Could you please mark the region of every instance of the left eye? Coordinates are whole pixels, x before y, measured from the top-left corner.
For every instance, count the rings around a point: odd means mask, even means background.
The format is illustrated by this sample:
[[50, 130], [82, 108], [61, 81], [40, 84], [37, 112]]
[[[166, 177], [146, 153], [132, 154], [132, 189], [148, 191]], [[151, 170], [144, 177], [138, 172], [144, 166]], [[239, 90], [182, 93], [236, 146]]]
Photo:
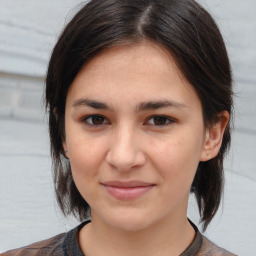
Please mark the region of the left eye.
[[167, 125], [175, 121], [171, 120], [173, 119], [163, 116], [155, 116], [151, 118], [150, 118], [147, 123], [151, 125], [162, 126]]
[[94, 116], [89, 116], [83, 119], [83, 122], [85, 122], [89, 125], [93, 125], [98, 126], [108, 123], [107, 122], [106, 118], [100, 115], [92, 115]]

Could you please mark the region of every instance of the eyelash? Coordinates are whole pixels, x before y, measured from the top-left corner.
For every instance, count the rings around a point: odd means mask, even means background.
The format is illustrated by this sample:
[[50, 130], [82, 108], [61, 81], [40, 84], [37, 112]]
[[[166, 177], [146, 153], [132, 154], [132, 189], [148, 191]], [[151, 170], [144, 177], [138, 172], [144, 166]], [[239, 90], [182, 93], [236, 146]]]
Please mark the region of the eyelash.
[[[104, 122], [107, 120], [104, 116], [100, 115], [90, 115], [88, 116], [87, 116], [83, 118], [82, 118], [81, 122], [87, 125], [87, 126], [96, 127], [101, 127], [102, 125], [109, 124], [109, 121], [108, 123]], [[103, 123], [101, 124], [94, 124], [92, 121], [91, 123], [87, 121], [90, 119], [92, 119], [93, 118], [98, 118], [102, 119], [101, 118], [103, 119]]]
[[159, 125], [153, 124], [149, 124], [151, 125], [159, 127], [164, 127], [171, 124], [172, 123], [176, 122], [175, 121], [174, 119], [164, 115], [153, 115], [155, 116], [150, 116], [152, 117], [148, 118], [147, 123], [151, 120], [159, 118], [157, 119], [163, 119], [162, 121], [166, 120], [165, 121], [165, 123], [163, 124], [157, 124]]
[[[90, 115], [83, 118], [82, 117], [81, 123], [83, 123], [87, 125], [87, 126], [94, 127], [98, 128], [104, 126], [102, 125], [110, 124], [110, 121], [109, 123], [108, 119], [101, 115]], [[143, 125], [148, 123], [149, 125], [159, 127], [164, 127], [171, 124], [175, 122], [175, 120], [167, 116], [163, 115], [155, 115], [150, 117], [149, 117], [145, 123]], [[165, 123], [163, 124], [157, 124], [159, 125], [152, 123], [150, 125], [149, 121], [152, 120], [157, 119], [158, 117], [158, 121], [165, 121]], [[93, 118], [95, 118], [102, 119], [103, 123], [97, 124], [93, 123]], [[91, 119], [91, 122], [87, 121], [90, 119]]]

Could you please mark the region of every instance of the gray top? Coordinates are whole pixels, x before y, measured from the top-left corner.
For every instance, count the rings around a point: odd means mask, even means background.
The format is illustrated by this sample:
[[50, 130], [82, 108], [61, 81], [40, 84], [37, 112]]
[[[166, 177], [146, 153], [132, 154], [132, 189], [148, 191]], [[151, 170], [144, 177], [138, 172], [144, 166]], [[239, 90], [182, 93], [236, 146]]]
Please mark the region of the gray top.
[[[0, 254], [2, 256], [85, 256], [81, 250], [78, 240], [78, 234], [83, 226], [90, 222], [90, 220], [84, 222], [78, 226], [67, 233], [63, 233], [49, 239], [32, 244], [18, 249], [16, 249]], [[210, 256], [235, 256], [235, 255], [219, 247], [211, 242], [205, 237], [201, 234], [197, 227], [190, 221], [191, 224], [195, 230], [196, 234], [194, 239], [190, 246], [179, 256], [201, 256], [205, 255]]]

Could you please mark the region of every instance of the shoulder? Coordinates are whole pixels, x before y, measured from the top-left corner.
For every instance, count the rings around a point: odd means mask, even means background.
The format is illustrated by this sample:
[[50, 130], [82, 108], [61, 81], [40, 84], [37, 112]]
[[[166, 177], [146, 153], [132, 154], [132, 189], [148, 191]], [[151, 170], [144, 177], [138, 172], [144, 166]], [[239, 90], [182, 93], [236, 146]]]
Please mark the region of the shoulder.
[[65, 233], [63, 233], [48, 239], [26, 246], [22, 247], [18, 249], [10, 250], [0, 255], [3, 256], [38, 256], [43, 255], [52, 256], [50, 255], [60, 256], [64, 255], [64, 253], [62, 247], [63, 242], [65, 237]]
[[201, 247], [199, 251], [196, 255], [197, 256], [238, 256], [218, 246], [212, 242], [204, 236], [202, 236], [202, 243]]
[[8, 251], [0, 255], [1, 256], [60, 256], [69, 255], [84, 256], [80, 248], [78, 238], [78, 233], [81, 228], [85, 225], [91, 221], [87, 220], [78, 226], [66, 233], [63, 233], [48, 239], [26, 246], [16, 249]]

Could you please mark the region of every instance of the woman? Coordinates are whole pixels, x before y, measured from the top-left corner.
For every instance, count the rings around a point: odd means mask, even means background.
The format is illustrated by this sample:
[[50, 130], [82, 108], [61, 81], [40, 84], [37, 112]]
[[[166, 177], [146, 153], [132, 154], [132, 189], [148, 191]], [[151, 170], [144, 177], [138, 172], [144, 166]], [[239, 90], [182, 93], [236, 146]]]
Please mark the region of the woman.
[[234, 255], [212, 243], [198, 231], [197, 227], [187, 218], [187, 206], [190, 191], [195, 194], [204, 231], [217, 211], [222, 197], [223, 179], [223, 159], [230, 142], [230, 118], [232, 114], [232, 94], [230, 65], [223, 39], [213, 19], [199, 4], [192, 0], [92, 0], [83, 7], [68, 24], [62, 33], [54, 49], [50, 60], [46, 81], [46, 106], [49, 112], [49, 123], [56, 195], [60, 207], [65, 215], [73, 214], [83, 221], [81, 225], [69, 232], [32, 245], [5, 253], [2, 255], [112, 255]]

